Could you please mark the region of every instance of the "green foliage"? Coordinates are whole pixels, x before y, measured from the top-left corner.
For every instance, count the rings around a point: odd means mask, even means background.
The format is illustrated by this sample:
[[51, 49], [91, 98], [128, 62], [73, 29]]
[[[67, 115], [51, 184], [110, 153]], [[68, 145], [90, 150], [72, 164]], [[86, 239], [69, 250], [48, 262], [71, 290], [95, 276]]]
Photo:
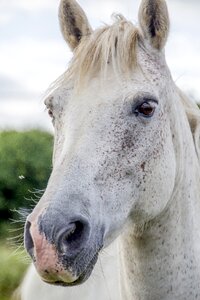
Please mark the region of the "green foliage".
[[0, 221], [9, 220], [7, 219], [15, 217], [13, 211], [21, 207], [27, 207], [33, 204], [31, 201], [27, 201], [26, 198], [31, 198], [30, 191], [34, 191], [36, 188], [40, 190], [45, 188], [51, 171], [52, 143], [53, 137], [48, 133], [35, 130], [24, 132], [8, 131], [0, 132]]
[[[13, 254], [13, 250], [5, 244], [5, 239], [10, 236], [9, 230], [16, 226], [9, 221], [10, 217], [15, 219], [20, 218], [15, 215], [15, 210], [23, 207], [27, 208], [33, 205], [33, 202], [26, 199], [33, 196], [30, 191], [40, 190], [45, 189], [51, 170], [52, 164], [51, 164], [53, 137], [48, 133], [34, 130], [24, 132], [8, 131], [0, 132], [0, 237], [4, 239], [4, 240], [0, 239], [0, 259], [1, 263], [0, 270], [0, 300], [10, 300], [13, 292], [16, 289], [20, 282], [27, 266], [23, 261], [21, 255], [17, 253]], [[19, 231], [13, 233], [14, 236], [20, 234], [20, 228]], [[13, 249], [17, 250], [17, 244]], [[20, 227], [19, 223], [16, 228]]]
[[3, 300], [7, 300], [11, 299], [11, 296], [13, 292], [19, 285], [21, 281], [25, 271], [27, 267], [27, 263], [23, 263], [22, 258], [22, 256], [18, 253], [14, 253], [12, 249], [6, 246], [4, 241], [0, 240], [0, 256], [1, 260], [0, 275], [0, 299]]

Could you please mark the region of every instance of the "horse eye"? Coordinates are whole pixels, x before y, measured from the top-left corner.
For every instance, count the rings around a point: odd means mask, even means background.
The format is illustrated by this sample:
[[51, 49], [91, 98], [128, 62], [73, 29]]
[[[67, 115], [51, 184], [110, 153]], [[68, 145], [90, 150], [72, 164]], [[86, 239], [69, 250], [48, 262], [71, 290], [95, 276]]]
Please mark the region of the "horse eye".
[[51, 109], [48, 109], [48, 113], [51, 118], [53, 118], [53, 113]]
[[137, 106], [135, 110], [135, 113], [137, 117], [139, 114], [143, 116], [144, 117], [149, 118], [147, 117], [152, 117], [155, 111], [155, 104], [153, 103], [147, 102], [143, 102], [143, 103]]

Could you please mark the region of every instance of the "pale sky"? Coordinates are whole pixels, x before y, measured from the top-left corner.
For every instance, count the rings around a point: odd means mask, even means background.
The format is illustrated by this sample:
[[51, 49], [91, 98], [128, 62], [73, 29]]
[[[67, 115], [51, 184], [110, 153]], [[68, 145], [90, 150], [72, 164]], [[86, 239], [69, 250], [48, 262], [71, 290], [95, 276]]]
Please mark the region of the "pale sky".
[[[50, 84], [54, 80], [65, 71], [72, 54], [63, 39], [60, 33], [57, 15], [59, 0], [0, 0], [0, 129], [8, 128], [25, 129], [29, 127], [36, 127], [51, 128], [51, 124], [42, 101], [42, 95]], [[200, 0], [167, 0], [171, 21], [171, 30], [166, 49], [166, 58], [174, 79], [179, 86], [187, 92], [191, 93], [200, 98], [200, 4]], [[140, 0], [79, 0], [79, 2], [86, 12], [92, 26], [95, 28], [105, 22], [110, 24], [112, 12], [118, 12], [123, 13], [125, 17], [137, 24], [137, 14]]]

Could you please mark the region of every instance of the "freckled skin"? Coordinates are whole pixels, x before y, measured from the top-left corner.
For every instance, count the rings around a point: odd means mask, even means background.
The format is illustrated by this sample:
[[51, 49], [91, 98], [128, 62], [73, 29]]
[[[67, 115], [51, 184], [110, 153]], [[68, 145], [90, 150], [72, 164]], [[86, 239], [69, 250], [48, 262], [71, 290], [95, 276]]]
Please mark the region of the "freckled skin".
[[[178, 188], [174, 184], [179, 181], [179, 161], [183, 156], [186, 161], [195, 158], [193, 144], [185, 142], [192, 139], [190, 129], [184, 124], [185, 112], [179, 108], [180, 123], [184, 133], [178, 132], [181, 142], [187, 146], [179, 152], [180, 140], [173, 140], [171, 128], [176, 123], [172, 110], [179, 100], [171, 91], [167, 91], [163, 79], [164, 75], [169, 79], [167, 71], [161, 77], [158, 92], [153, 79], [150, 84], [143, 79], [137, 79], [142, 75], [133, 76], [129, 83], [122, 81], [117, 94], [117, 98], [113, 96], [112, 77], [107, 82], [106, 94], [108, 101], [102, 102], [104, 98], [104, 91], [97, 98], [96, 91], [97, 81], [91, 82], [90, 90], [75, 98], [69, 95], [67, 107], [62, 106], [63, 110], [59, 129], [56, 133], [56, 140], [63, 136], [62, 141], [56, 145], [54, 155], [54, 168], [46, 191], [38, 206], [42, 207], [52, 191], [55, 196], [50, 206], [62, 209], [60, 199], [65, 191], [62, 182], [67, 182], [68, 193], [85, 194], [89, 200], [87, 207], [79, 206], [86, 210], [92, 220], [98, 221], [95, 211], [99, 212], [100, 221], [106, 227], [105, 245], [109, 244], [121, 231], [123, 226], [127, 222], [119, 243], [121, 248], [120, 255], [122, 261], [120, 270], [122, 290], [122, 299], [147, 300], [195, 299], [195, 293], [199, 293], [199, 259], [193, 243], [193, 226], [190, 221], [185, 224], [184, 220], [188, 219], [187, 212], [191, 208], [188, 202], [188, 195], [194, 198], [194, 192], [188, 186], [188, 176], [184, 176]], [[156, 91], [156, 96], [165, 94], [165, 98], [159, 98], [160, 104], [152, 120], [141, 120], [127, 113], [135, 98], [142, 94], [145, 85], [145, 92], [151, 94]], [[144, 63], [143, 70], [148, 73], [151, 64]], [[81, 112], [81, 117], [77, 120], [77, 109]], [[191, 173], [190, 180], [195, 181]], [[197, 204], [196, 211], [200, 208]]]
[[[119, 272], [120, 282], [114, 278], [117, 287], [120, 283], [121, 296], [117, 300], [186, 300], [200, 299], [200, 203], [198, 198], [200, 185], [199, 166], [191, 130], [179, 92], [173, 81], [166, 65], [162, 47], [166, 40], [168, 25], [164, 23], [168, 17], [163, 18], [159, 9], [155, 11], [156, 20], [160, 20], [164, 29], [163, 40], [157, 27], [153, 30], [152, 16], [147, 17], [148, 10], [143, 10], [142, 29], [150, 23], [151, 29], [149, 34], [153, 32], [153, 40], [149, 44], [150, 36], [136, 47], [138, 66], [127, 79], [121, 74], [116, 75], [109, 64], [106, 78], [99, 78], [100, 74], [93, 78], [77, 94], [73, 87], [73, 80], [63, 81], [61, 86], [46, 100], [52, 111], [55, 133], [55, 141], [52, 172], [46, 191], [29, 218], [29, 222], [33, 224], [31, 231], [35, 247], [36, 267], [41, 275], [51, 278], [52, 273], [57, 280], [61, 278], [67, 284], [74, 281], [90, 267], [102, 247], [106, 248], [119, 236], [118, 244], [121, 250], [115, 252], [115, 256], [120, 260]], [[84, 246], [73, 260], [62, 259], [56, 244], [57, 233], [73, 215], [80, 215], [87, 218], [90, 231]], [[145, 99], [155, 104], [155, 111], [149, 119], [137, 111], [138, 104]], [[158, 4], [165, 8], [164, 0], [157, 0]], [[147, 35], [150, 30], [143, 30], [143, 37]], [[53, 257], [53, 261], [49, 262], [48, 253]], [[45, 245], [41, 252], [40, 244]], [[143, 5], [151, 3], [144, 0]], [[159, 6], [153, 5], [151, 11]], [[160, 36], [156, 38], [156, 31]]]

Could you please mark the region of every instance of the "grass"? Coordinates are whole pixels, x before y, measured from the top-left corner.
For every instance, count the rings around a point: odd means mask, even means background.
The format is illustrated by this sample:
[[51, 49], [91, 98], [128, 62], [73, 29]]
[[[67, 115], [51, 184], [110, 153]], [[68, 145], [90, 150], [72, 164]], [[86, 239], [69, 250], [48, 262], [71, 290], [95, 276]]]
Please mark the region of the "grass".
[[0, 300], [10, 300], [13, 292], [18, 286], [20, 283], [25, 271], [27, 267], [27, 263], [24, 260], [22, 254], [16, 252], [10, 246], [9, 247], [5, 241], [6, 240], [0, 240]]

